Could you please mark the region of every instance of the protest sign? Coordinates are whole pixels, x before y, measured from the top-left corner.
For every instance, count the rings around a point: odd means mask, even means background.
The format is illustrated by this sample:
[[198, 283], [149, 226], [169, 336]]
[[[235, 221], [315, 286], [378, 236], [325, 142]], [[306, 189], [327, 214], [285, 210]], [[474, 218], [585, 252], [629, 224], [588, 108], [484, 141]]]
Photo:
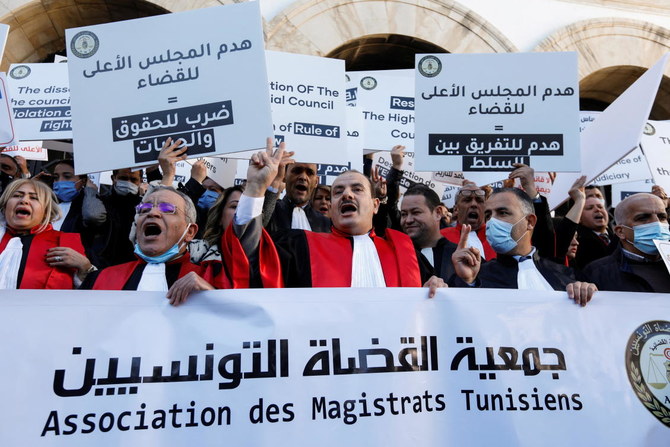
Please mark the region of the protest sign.
[[577, 59], [576, 53], [518, 53], [514, 54], [441, 54], [416, 56], [416, 134], [417, 170], [512, 171], [514, 163], [524, 163], [537, 170], [579, 171], [579, 157]]
[[414, 79], [412, 70], [391, 70], [387, 71], [358, 72], [359, 79], [357, 89], [356, 104], [363, 118], [363, 128], [364, 148], [371, 151], [390, 150], [397, 145], [403, 145], [409, 153], [414, 150]]
[[[568, 192], [572, 185], [581, 175], [585, 175], [590, 182], [634, 149], [639, 144], [641, 135], [657, 93], [669, 55], [667, 54], [641, 76], [581, 133], [580, 152], [582, 173], [558, 173], [552, 189], [552, 193], [548, 200], [550, 208], [554, 209], [568, 198]], [[558, 171], [558, 169], [547, 169], [551, 171]], [[608, 148], [604, 152], [601, 148]]]
[[192, 159], [187, 162], [191, 165], [198, 161], [203, 161], [207, 170], [207, 176], [224, 188], [234, 186], [237, 169], [237, 160], [228, 158], [206, 157]]
[[296, 152], [296, 159], [302, 162], [342, 165], [348, 162], [344, 132], [346, 128], [344, 60], [270, 51], [266, 51], [268, 76], [275, 139], [279, 142], [284, 141], [291, 150]]
[[10, 27], [9, 25], [2, 23], [4, 24], [0, 24], [0, 59], [4, 56], [4, 52]]
[[13, 157], [17, 156], [21, 156], [27, 160], [35, 160], [48, 161], [48, 150], [43, 146], [42, 141], [23, 141], [25, 142], [20, 142], [16, 145], [6, 147], [2, 149], [2, 153]]
[[[402, 171], [402, 176], [399, 183], [401, 193], [403, 194], [410, 187], [416, 184], [424, 184], [436, 192], [440, 198], [443, 195], [445, 184], [439, 181], [434, 180], [432, 173], [427, 173], [417, 172], [414, 170], [415, 162], [415, 154], [411, 152], [406, 152], [403, 160]], [[391, 168], [393, 164], [390, 152], [381, 151], [375, 154], [373, 161], [372, 169], [377, 168], [383, 177], [388, 178]]]
[[[638, 146], [628, 155], [619, 160], [609, 169], [594, 179], [591, 183], [599, 185], [608, 185], [618, 183], [644, 180], [651, 177], [646, 158]], [[580, 112], [580, 132], [590, 125], [599, 116], [601, 112]]]
[[67, 64], [43, 64], [11, 64], [9, 72], [9, 84], [13, 115], [21, 140], [68, 139], [72, 138], [70, 95]]
[[666, 241], [654, 240], [654, 243], [659, 251], [659, 252], [670, 275], [670, 241]]
[[[68, 63], [72, 92], [73, 125], [78, 129], [74, 136], [74, 156], [78, 173], [145, 165], [155, 161], [165, 139], [184, 139], [189, 158], [215, 155], [265, 147], [265, 138], [272, 134], [272, 129], [261, 19], [258, 1], [228, 5], [66, 30], [66, 42], [69, 52]], [[185, 29], [189, 32], [176, 32]]]
[[654, 183], [652, 179], [646, 179], [646, 180], [631, 182], [613, 184], [611, 193], [612, 199], [610, 206], [615, 207], [624, 199], [629, 196], [641, 192], [650, 193]]
[[0, 73], [0, 146], [9, 146], [18, 144], [19, 137], [17, 133], [11, 109], [9, 92], [8, 91], [7, 79], [5, 73]]
[[670, 122], [666, 121], [649, 121], [644, 129], [640, 144], [649, 165], [650, 175], [653, 179], [654, 183], [662, 187], [667, 191], [670, 191]]
[[299, 446], [318, 445], [326, 447], [346, 445], [412, 445], [419, 439], [422, 446], [537, 446], [619, 445], [631, 447], [669, 444], [668, 381], [665, 373], [670, 333], [670, 305], [663, 294], [599, 293], [585, 309], [571, 303], [564, 292], [505, 290], [440, 289], [435, 299], [427, 299], [427, 289], [348, 289], [236, 290], [199, 293], [179, 308], [170, 307], [163, 293], [88, 291], [13, 291], [0, 294], [0, 334], [7, 342], [0, 345], [1, 358], [10, 359], [0, 370], [0, 379], [4, 386], [0, 443], [9, 446], [159, 445], [169, 447], [197, 442], [199, 446], [230, 445], [275, 445], [280, 438]]

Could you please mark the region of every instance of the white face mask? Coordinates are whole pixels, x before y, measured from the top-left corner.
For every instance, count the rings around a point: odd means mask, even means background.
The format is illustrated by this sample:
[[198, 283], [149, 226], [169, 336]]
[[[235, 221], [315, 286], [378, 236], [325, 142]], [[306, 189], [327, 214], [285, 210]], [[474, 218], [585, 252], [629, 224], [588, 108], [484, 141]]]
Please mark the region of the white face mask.
[[139, 191], [139, 186], [129, 181], [119, 180], [114, 183], [114, 188], [117, 194], [124, 196], [129, 195], [137, 195]]

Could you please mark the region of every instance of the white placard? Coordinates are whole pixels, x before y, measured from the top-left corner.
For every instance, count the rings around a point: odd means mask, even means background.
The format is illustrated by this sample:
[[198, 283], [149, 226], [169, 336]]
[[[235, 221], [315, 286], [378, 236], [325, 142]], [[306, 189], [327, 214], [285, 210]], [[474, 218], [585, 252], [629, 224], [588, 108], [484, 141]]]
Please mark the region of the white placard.
[[74, 134], [75, 160], [78, 172], [88, 172], [145, 165], [155, 161], [163, 143], [168, 137], [185, 139], [189, 158], [264, 148], [266, 136], [272, 135], [272, 128], [261, 19], [258, 1], [228, 5], [66, 30], [74, 126], [80, 130]]
[[271, 51], [266, 51], [270, 97], [276, 143], [284, 141], [289, 149], [296, 152], [295, 159], [307, 163], [322, 163], [340, 165], [347, 164], [348, 160], [345, 145], [346, 117], [344, 60]]
[[226, 158], [208, 157], [204, 157], [200, 158], [188, 160], [191, 165], [197, 161], [204, 161], [207, 171], [207, 176], [217, 183], [223, 188], [227, 188], [232, 186], [235, 184], [235, 180], [238, 160]]
[[416, 146], [418, 170], [511, 171], [514, 163], [524, 163], [539, 171], [579, 171], [578, 103], [577, 53], [506, 53], [502, 54], [451, 54], [417, 55], [416, 86]]
[[611, 193], [612, 201], [611, 206], [616, 207], [622, 200], [631, 195], [642, 192], [646, 193], [650, 193], [654, 183], [652, 179], [639, 181], [613, 184]]
[[48, 161], [48, 151], [43, 145], [42, 141], [23, 141], [16, 145], [6, 147], [2, 149], [2, 153], [13, 157], [17, 156], [21, 156], [27, 160], [33, 160]]
[[[598, 185], [606, 185], [611, 184], [645, 180], [651, 177], [646, 159], [641, 149], [637, 146], [631, 153], [615, 163], [612, 167], [594, 179], [591, 183]], [[580, 132], [590, 125], [599, 116], [601, 112], [580, 112]]]
[[364, 148], [369, 151], [389, 151], [396, 145], [404, 145], [407, 152], [412, 152], [414, 148], [414, 81], [413, 70], [391, 70], [389, 71], [357, 72], [358, 83], [356, 93], [356, 104], [363, 118], [363, 126]]
[[670, 275], [670, 241], [666, 241], [654, 240], [654, 244], [655, 244], [663, 260], [667, 270]]
[[669, 357], [670, 305], [665, 294], [599, 292], [585, 310], [571, 303], [564, 292], [505, 290], [440, 289], [435, 299], [428, 300], [426, 288], [346, 289], [320, 289], [318, 294], [308, 289], [233, 290], [199, 293], [179, 308], [170, 307], [162, 292], [14, 291], [0, 294], [0, 351], [6, 361], [0, 371], [3, 392], [1, 446], [172, 446], [197, 445], [202, 447], [228, 445], [271, 446], [284, 439], [297, 446], [373, 446], [537, 446], [554, 447], [577, 446], [668, 446], [670, 431], [662, 414], [670, 409], [665, 363]]
[[651, 176], [656, 184], [662, 187], [667, 191], [670, 191], [670, 121], [649, 121], [645, 127], [640, 144], [648, 162]]
[[590, 182], [638, 146], [642, 133], [657, 93], [669, 55], [667, 54], [641, 76], [581, 133], [580, 140], [581, 151], [580, 152], [582, 173], [566, 173], [558, 174], [549, 199], [550, 208], [554, 209], [568, 198], [568, 192], [574, 182], [582, 175], [586, 175], [588, 183]]
[[[415, 154], [412, 152], [406, 152], [403, 161], [402, 171], [403, 173], [399, 183], [401, 193], [404, 194], [408, 188], [416, 184], [424, 184], [436, 192], [438, 197], [442, 197], [446, 185], [442, 182], [434, 180], [432, 173], [418, 172], [414, 171], [415, 161]], [[387, 178], [393, 165], [392, 160], [391, 153], [386, 151], [381, 151], [374, 154], [372, 169], [378, 168], [381, 175]]]
[[0, 24], [0, 59], [4, 56], [4, 52], [7, 40], [10, 27], [9, 25], [2, 23], [4, 24]]
[[20, 138], [24, 140], [67, 139], [72, 138], [70, 95], [67, 64], [50, 64], [11, 64], [8, 79], [14, 118]]
[[19, 140], [12, 112], [10, 103], [9, 88], [7, 84], [7, 79], [5, 73], [0, 72], [0, 146], [9, 146], [18, 144]]

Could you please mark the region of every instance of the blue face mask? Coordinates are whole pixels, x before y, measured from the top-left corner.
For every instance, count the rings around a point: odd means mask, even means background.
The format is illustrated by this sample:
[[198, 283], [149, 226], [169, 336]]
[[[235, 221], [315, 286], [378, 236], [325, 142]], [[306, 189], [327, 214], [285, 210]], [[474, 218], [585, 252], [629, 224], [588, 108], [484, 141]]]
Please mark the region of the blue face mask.
[[632, 243], [637, 249], [644, 253], [651, 255], [658, 255], [659, 253], [657, 248], [653, 241], [656, 240], [666, 241], [670, 240], [670, 228], [668, 223], [654, 222], [630, 227], [622, 225], [624, 227], [632, 229], [634, 233], [634, 240]]
[[200, 198], [197, 204], [198, 207], [205, 209], [211, 208], [218, 198], [220, 194], [215, 191], [211, 190], [207, 190]]
[[77, 190], [75, 185], [76, 181], [58, 181], [53, 183], [52, 189], [58, 198], [60, 202], [69, 202], [73, 200], [77, 195], [79, 191]]
[[511, 235], [514, 226], [526, 218], [525, 216], [513, 224], [492, 217], [486, 224], [486, 239], [496, 253], [504, 254], [510, 252], [516, 247], [519, 240], [524, 237], [527, 231], [518, 239], [514, 240]]
[[143, 253], [138, 243], [135, 243], [134, 253], [139, 257], [148, 263], [158, 264], [167, 262], [178, 255], [180, 251], [180, 244], [182, 241], [191, 225], [189, 224], [180, 238], [173, 246], [161, 255], [153, 256], [149, 256]]

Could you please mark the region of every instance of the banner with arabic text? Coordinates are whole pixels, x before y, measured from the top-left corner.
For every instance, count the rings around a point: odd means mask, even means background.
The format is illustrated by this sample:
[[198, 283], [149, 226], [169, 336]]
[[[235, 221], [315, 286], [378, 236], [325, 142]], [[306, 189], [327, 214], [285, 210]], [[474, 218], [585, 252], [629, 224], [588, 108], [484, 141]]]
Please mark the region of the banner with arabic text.
[[311, 289], [219, 291], [196, 294], [183, 307], [171, 307], [161, 293], [66, 291], [13, 291], [0, 294], [0, 318], [2, 395], [0, 445], [61, 446], [121, 445], [128, 446], [238, 445], [269, 446], [286, 439], [299, 446], [464, 446], [590, 446], [597, 445], [656, 446], [670, 443], [670, 303], [665, 295], [598, 292], [591, 304], [581, 309], [560, 292], [442, 289], [435, 299], [427, 299], [427, 289]]

